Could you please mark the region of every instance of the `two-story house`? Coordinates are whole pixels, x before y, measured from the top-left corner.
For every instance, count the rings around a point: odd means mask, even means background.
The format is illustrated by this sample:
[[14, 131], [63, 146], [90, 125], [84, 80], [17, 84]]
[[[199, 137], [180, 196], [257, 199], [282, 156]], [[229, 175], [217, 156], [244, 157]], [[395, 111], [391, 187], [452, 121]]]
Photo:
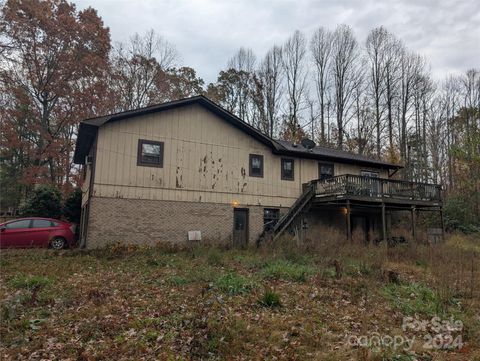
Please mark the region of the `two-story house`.
[[[97, 247], [116, 242], [152, 244], [158, 241], [185, 241], [194, 234], [202, 239], [243, 245], [256, 241], [267, 227], [275, 238], [302, 218], [302, 228], [315, 229], [304, 222], [323, 222], [341, 227], [350, 238], [352, 229], [359, 227], [365, 231], [378, 231], [384, 239], [387, 235], [387, 213], [393, 209], [417, 209], [424, 207], [441, 209], [440, 190], [438, 186], [389, 179], [402, 166], [335, 149], [317, 146], [310, 149], [310, 142], [299, 144], [271, 139], [205, 97], [198, 96], [190, 98], [86, 120], [80, 124], [74, 157], [75, 163], [84, 165], [81, 236], [86, 247]], [[308, 234], [312, 238], [321, 238], [321, 234]]]

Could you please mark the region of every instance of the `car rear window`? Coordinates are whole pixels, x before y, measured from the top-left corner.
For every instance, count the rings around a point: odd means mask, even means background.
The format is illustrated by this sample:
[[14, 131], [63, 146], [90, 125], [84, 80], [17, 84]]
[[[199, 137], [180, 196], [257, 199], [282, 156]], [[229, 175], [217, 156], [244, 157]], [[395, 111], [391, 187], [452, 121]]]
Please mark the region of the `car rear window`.
[[7, 224], [5, 225], [7, 229], [14, 229], [29, 228], [30, 222], [30, 220], [18, 220], [20, 221], [15, 221]]
[[49, 220], [33, 220], [33, 223], [32, 228], [43, 228], [52, 227], [52, 222]]

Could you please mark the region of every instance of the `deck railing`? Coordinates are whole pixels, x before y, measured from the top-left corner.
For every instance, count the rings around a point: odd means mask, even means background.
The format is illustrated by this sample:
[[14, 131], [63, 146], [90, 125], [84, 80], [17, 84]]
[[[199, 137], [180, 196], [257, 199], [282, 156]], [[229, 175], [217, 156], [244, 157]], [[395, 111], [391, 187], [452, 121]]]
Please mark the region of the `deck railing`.
[[414, 182], [401, 180], [395, 180], [347, 174], [326, 179], [311, 181], [309, 184], [314, 187], [316, 197], [337, 195], [352, 196], [371, 198], [386, 198], [424, 201], [441, 202], [441, 185]]

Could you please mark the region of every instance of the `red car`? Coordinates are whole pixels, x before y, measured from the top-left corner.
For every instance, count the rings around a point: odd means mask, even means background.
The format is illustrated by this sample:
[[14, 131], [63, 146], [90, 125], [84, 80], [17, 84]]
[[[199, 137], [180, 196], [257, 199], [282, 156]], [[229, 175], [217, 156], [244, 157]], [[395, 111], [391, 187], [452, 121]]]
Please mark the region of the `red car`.
[[75, 243], [75, 225], [65, 222], [48, 218], [44, 218], [32, 217], [13, 220], [0, 224], [0, 248], [17, 248], [40, 247], [49, 247], [55, 249], [60, 249], [68, 247], [72, 247]]

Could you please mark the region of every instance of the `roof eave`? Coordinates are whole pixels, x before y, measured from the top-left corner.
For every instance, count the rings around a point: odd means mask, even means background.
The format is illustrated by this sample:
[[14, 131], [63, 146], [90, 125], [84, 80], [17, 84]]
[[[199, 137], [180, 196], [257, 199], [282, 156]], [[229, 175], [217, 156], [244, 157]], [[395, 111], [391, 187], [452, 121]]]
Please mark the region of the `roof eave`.
[[91, 147], [94, 143], [98, 128], [98, 126], [82, 122], [80, 124], [76, 142], [74, 156], [73, 160], [75, 164], [79, 164], [81, 165], [85, 164], [85, 157], [89, 154]]

